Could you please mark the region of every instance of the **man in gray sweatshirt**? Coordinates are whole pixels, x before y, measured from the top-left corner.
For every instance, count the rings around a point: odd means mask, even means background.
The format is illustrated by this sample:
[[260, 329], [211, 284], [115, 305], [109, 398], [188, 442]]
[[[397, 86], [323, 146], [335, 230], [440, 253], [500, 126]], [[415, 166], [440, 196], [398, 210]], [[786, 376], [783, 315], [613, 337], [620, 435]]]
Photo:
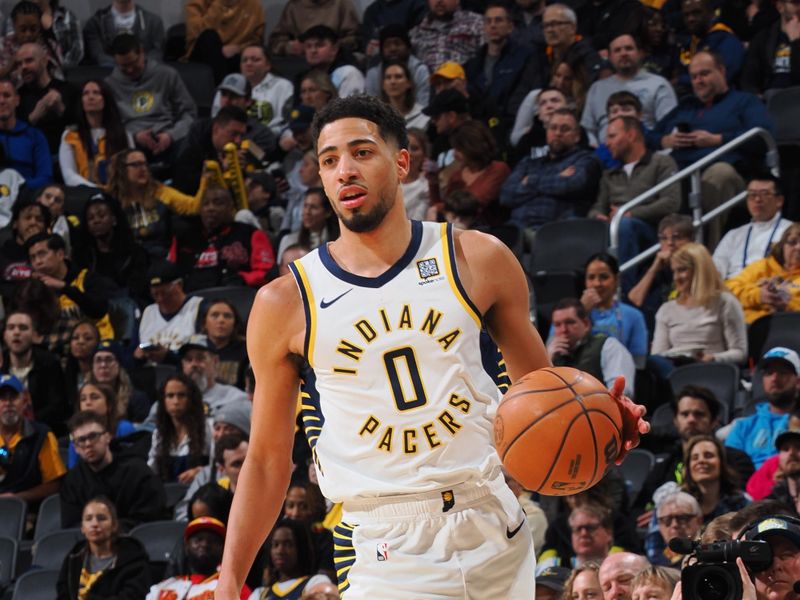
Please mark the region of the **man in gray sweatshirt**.
[[143, 151], [152, 159], [164, 159], [171, 164], [176, 145], [188, 132], [197, 115], [196, 105], [178, 74], [174, 69], [147, 59], [140, 41], [132, 34], [124, 33], [117, 36], [111, 45], [116, 66], [106, 80], [114, 95], [125, 128], [133, 136], [136, 146]]

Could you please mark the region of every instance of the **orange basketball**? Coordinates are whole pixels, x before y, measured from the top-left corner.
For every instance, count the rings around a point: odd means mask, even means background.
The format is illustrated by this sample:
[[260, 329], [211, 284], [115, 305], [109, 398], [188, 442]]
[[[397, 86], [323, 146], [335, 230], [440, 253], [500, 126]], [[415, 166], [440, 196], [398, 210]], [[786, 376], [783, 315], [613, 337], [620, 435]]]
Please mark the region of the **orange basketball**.
[[602, 383], [587, 373], [568, 367], [543, 368], [530, 373], [513, 384], [506, 393], [498, 408], [494, 423], [494, 432], [497, 451], [508, 473], [527, 489], [546, 495], [558, 496], [575, 494], [591, 487], [601, 479], [618, 454], [622, 441], [622, 423], [620, 411], [616, 402]]

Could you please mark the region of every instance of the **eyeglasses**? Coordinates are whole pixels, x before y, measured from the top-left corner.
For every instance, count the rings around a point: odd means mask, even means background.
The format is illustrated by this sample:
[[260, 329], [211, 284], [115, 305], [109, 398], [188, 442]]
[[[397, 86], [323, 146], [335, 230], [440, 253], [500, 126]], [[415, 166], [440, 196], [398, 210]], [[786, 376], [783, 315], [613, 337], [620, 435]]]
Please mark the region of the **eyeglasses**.
[[147, 167], [148, 164], [147, 161], [135, 161], [126, 163], [125, 162], [125, 166], [131, 168], [142, 168]]
[[664, 515], [657, 518], [658, 524], [665, 526], [669, 526], [672, 524], [673, 520], [677, 522], [677, 524], [684, 526], [688, 524], [691, 520], [696, 518], [696, 515], [690, 514], [678, 514], [674, 515]]
[[571, 532], [574, 534], [579, 534], [584, 532], [590, 535], [595, 533], [602, 526], [598, 523], [592, 524], [579, 525], [571, 528]]
[[[776, 196], [776, 193], [768, 190], [751, 190], [753, 191], [747, 190], [747, 199], [767, 199]], [[800, 0], [797, 1], [800, 2]]]
[[82, 436], [74, 437], [76, 436], [70, 436], [72, 441], [75, 446], [83, 446], [87, 444], [91, 444], [97, 441], [105, 432], [94, 431], [89, 433]]
[[557, 21], [542, 22], [542, 29], [550, 29], [574, 24], [570, 21], [566, 20], [561, 20]]
[[484, 17], [484, 23], [487, 24], [500, 24], [504, 23], [507, 19], [506, 17]]

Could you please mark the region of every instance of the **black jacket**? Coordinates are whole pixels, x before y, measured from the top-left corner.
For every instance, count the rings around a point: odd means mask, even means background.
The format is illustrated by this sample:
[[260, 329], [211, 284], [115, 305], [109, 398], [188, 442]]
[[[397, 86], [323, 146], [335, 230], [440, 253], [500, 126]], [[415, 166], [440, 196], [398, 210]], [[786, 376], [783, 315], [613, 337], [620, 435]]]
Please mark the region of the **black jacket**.
[[[781, 32], [781, 24], [779, 19], [769, 27], [757, 33], [749, 45], [740, 77], [740, 85], [742, 90], [756, 94], [761, 94], [770, 88], [775, 86], [774, 77], [774, 65]], [[789, 58], [790, 70], [787, 75], [787, 87], [800, 85], [800, 39], [789, 43], [790, 54]]]
[[[118, 537], [116, 544], [117, 556], [116, 562], [97, 579], [86, 596], [86, 600], [141, 600], [147, 595], [151, 582], [148, 557], [144, 548], [138, 540], [126, 536]], [[57, 600], [77, 600], [81, 571], [88, 552], [88, 543], [84, 540], [77, 543], [62, 563], [56, 588], [57, 592]]]

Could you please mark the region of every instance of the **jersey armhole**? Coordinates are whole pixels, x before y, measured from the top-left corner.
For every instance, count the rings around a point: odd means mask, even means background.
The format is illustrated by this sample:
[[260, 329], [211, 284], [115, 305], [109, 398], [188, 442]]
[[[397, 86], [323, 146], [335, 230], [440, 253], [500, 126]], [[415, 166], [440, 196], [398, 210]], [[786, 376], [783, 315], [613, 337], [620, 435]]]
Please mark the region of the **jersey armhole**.
[[303, 304], [306, 326], [304, 341], [304, 356], [309, 365], [313, 366], [313, 349], [315, 337], [316, 316], [314, 308], [315, 306], [313, 294], [307, 275], [302, 265], [299, 261], [294, 261], [288, 265], [289, 268], [296, 281], [301, 297]]
[[463, 286], [459, 277], [456, 257], [454, 236], [452, 224], [448, 223], [442, 223], [441, 228], [443, 240], [443, 250], [447, 275], [452, 291], [467, 313], [472, 317], [479, 329], [483, 329], [483, 320], [480, 312], [467, 294]]

